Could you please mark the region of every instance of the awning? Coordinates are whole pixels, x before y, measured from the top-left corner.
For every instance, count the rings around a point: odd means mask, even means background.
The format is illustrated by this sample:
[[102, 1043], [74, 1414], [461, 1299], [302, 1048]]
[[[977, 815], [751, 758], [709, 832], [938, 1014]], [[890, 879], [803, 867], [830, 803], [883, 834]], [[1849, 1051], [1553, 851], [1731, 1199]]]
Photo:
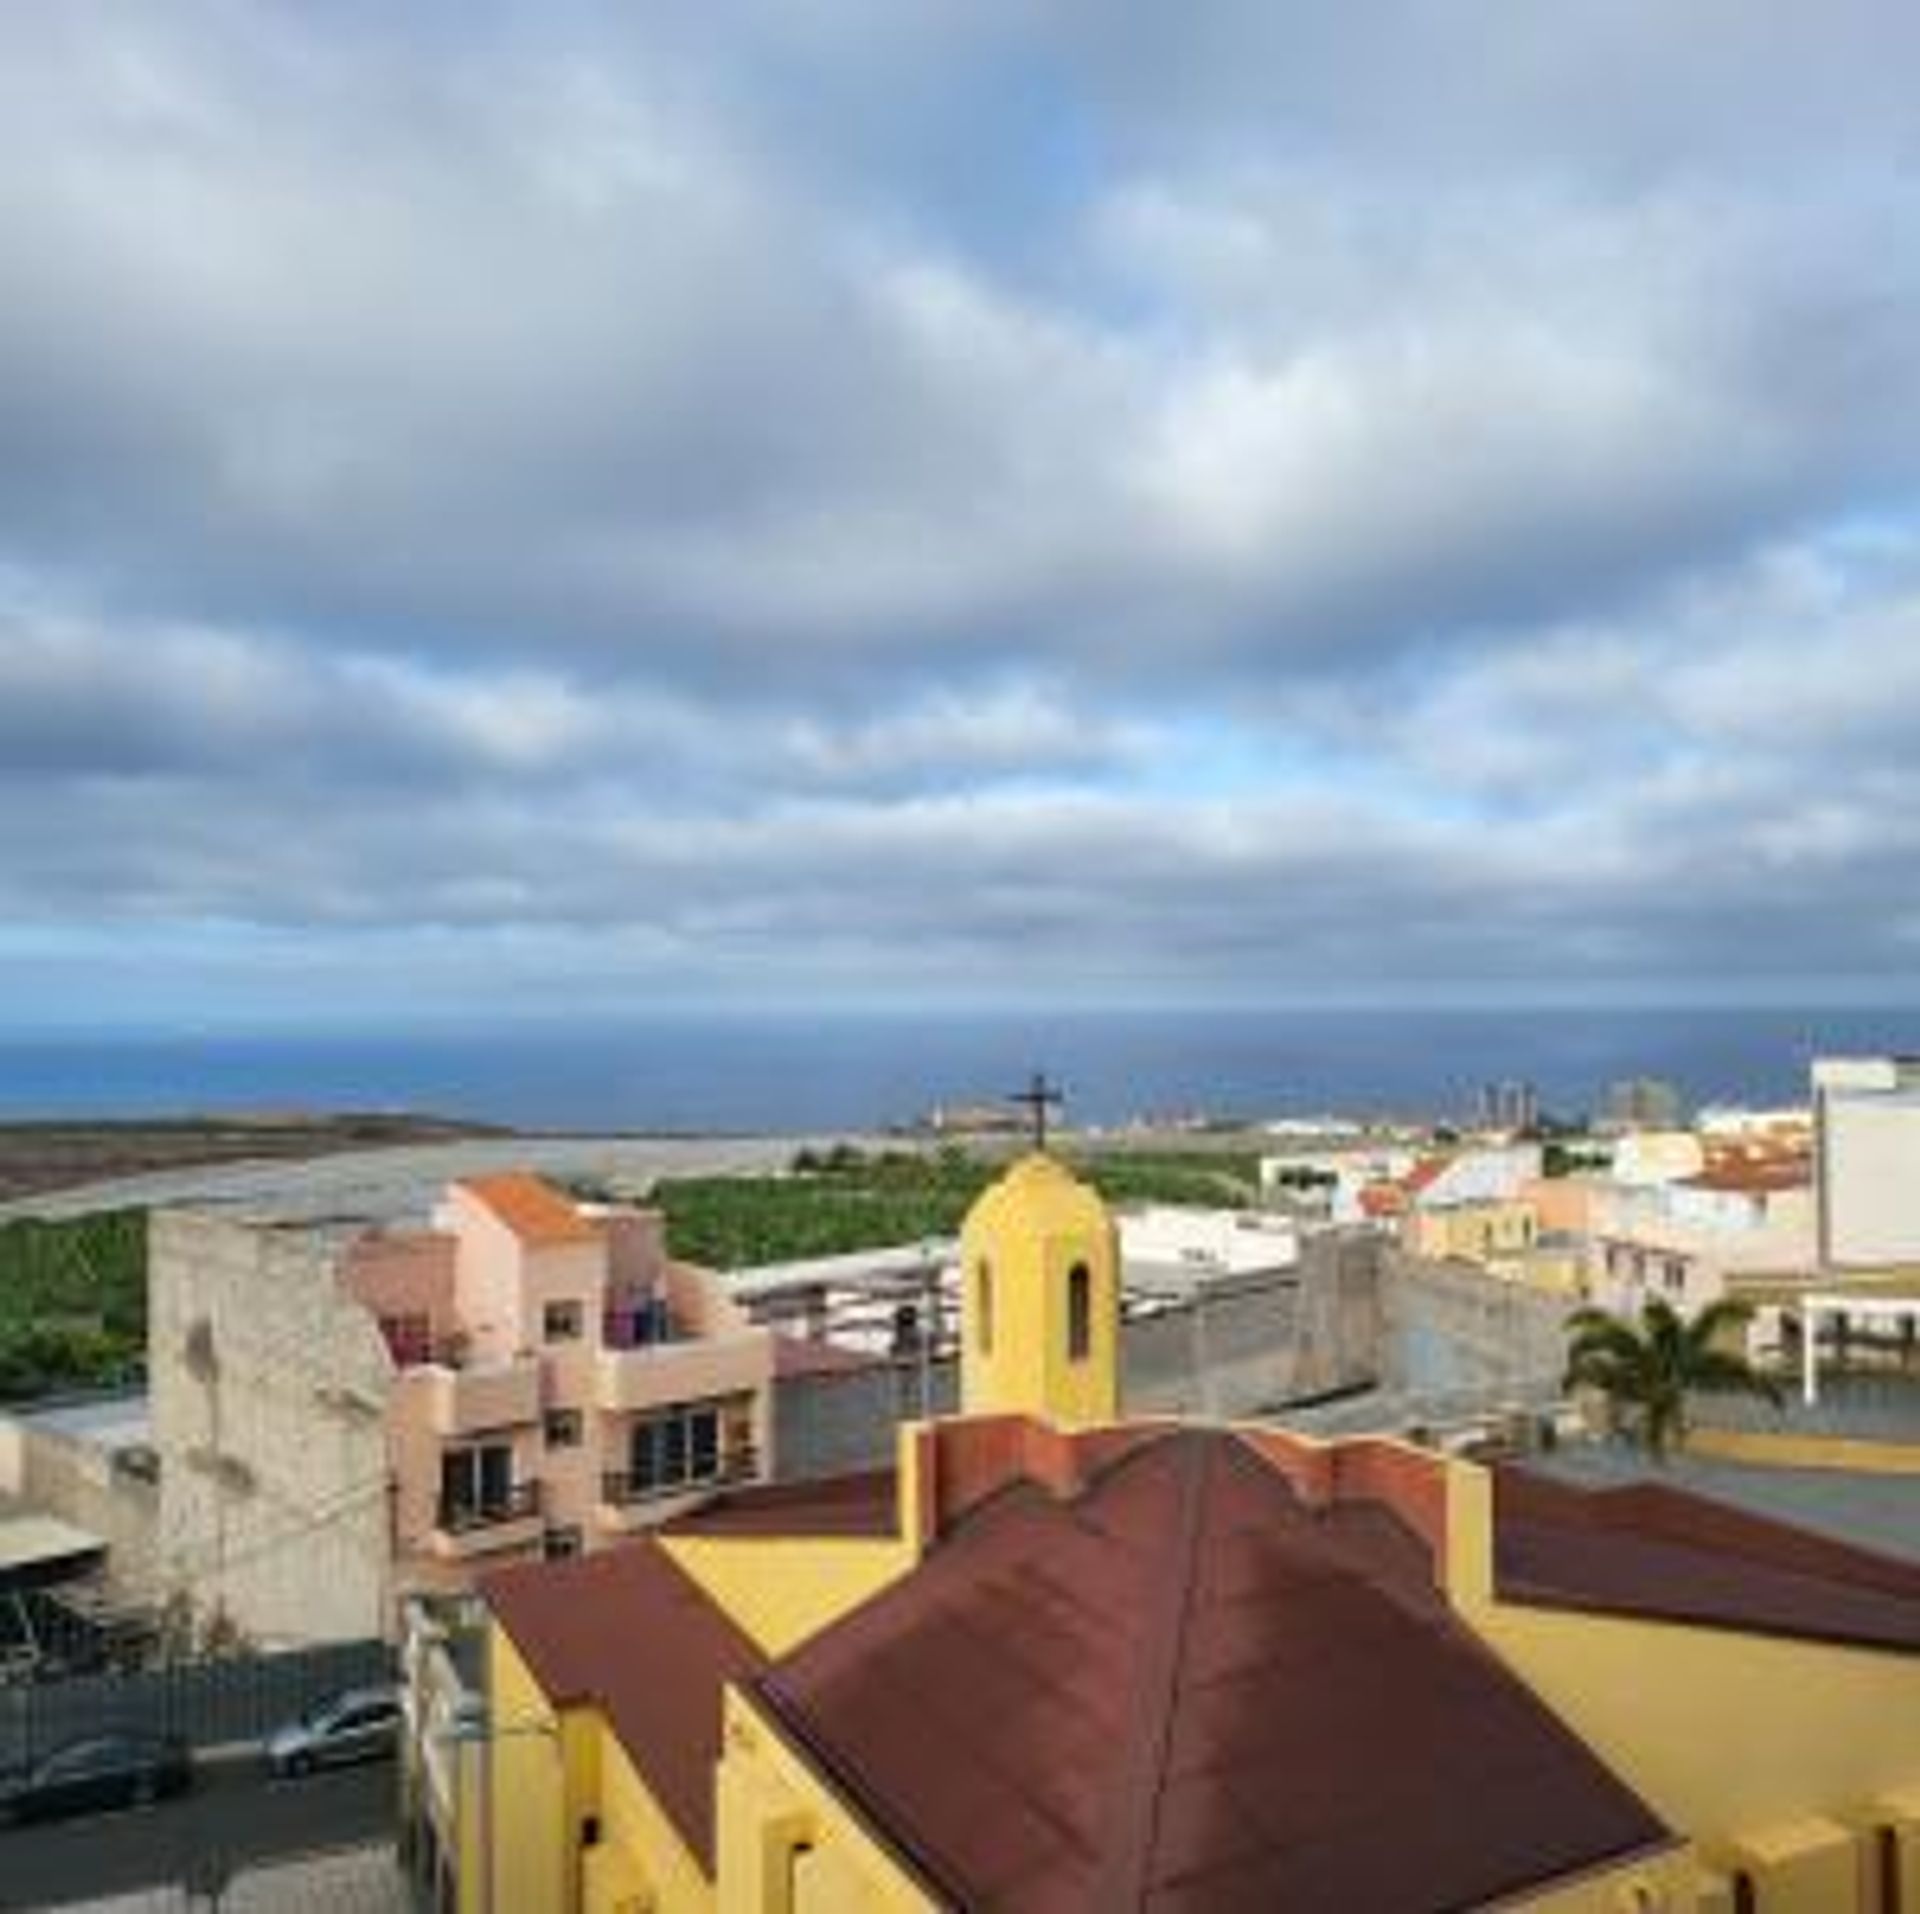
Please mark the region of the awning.
[[47, 1515], [27, 1514], [0, 1518], [0, 1589], [40, 1587], [88, 1572], [105, 1558], [107, 1541], [89, 1531]]

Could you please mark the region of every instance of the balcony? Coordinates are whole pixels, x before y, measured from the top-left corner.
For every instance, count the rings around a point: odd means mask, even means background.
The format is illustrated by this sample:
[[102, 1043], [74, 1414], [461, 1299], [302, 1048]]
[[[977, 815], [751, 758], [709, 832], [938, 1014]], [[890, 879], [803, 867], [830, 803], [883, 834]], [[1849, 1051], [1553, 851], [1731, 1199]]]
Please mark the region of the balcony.
[[433, 1553], [447, 1559], [463, 1560], [482, 1553], [536, 1544], [542, 1533], [541, 1484], [535, 1480], [515, 1483], [499, 1495], [468, 1499], [442, 1496], [438, 1504], [432, 1539]]
[[767, 1331], [756, 1329], [727, 1335], [622, 1348], [602, 1347], [596, 1357], [595, 1406], [604, 1412], [619, 1413], [659, 1408], [690, 1399], [753, 1393], [766, 1386], [771, 1376], [771, 1343]]
[[424, 1394], [428, 1426], [442, 1437], [463, 1437], [484, 1431], [533, 1423], [541, 1411], [540, 1365], [537, 1357], [525, 1356], [502, 1362], [458, 1367], [440, 1363], [411, 1372], [418, 1380], [412, 1385]]
[[750, 1444], [739, 1444], [728, 1451], [708, 1473], [667, 1480], [620, 1470], [603, 1473], [599, 1514], [604, 1526], [623, 1531], [646, 1526], [668, 1513], [666, 1506], [725, 1488], [747, 1484], [758, 1479], [758, 1451]]

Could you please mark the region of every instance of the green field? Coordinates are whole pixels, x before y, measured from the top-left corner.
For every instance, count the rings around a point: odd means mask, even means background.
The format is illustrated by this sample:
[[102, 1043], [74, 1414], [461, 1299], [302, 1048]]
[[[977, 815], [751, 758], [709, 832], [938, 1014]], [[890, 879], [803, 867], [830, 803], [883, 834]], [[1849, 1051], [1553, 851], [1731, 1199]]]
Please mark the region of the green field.
[[[867, 1155], [844, 1147], [817, 1157], [802, 1152], [789, 1175], [667, 1178], [655, 1183], [648, 1199], [665, 1212], [669, 1249], [683, 1259], [719, 1268], [737, 1268], [901, 1244], [955, 1233], [972, 1202], [1000, 1167], [953, 1149], [929, 1156], [901, 1151]], [[1251, 1154], [1170, 1151], [1063, 1153], [1111, 1202], [1159, 1201], [1207, 1206], [1244, 1207], [1257, 1190], [1257, 1161]]]
[[[803, 1152], [787, 1175], [663, 1178], [649, 1196], [665, 1212], [669, 1247], [676, 1256], [713, 1267], [733, 1268], [896, 1245], [955, 1234], [969, 1206], [1002, 1166], [959, 1150], [866, 1154], [843, 1147], [816, 1157]], [[65, 1222], [21, 1221], [0, 1225], [0, 1401], [16, 1401], [65, 1390], [109, 1386], [138, 1378], [144, 1361], [146, 1329], [146, 1218], [143, 1210], [126, 1210]], [[1258, 1163], [1252, 1153], [1177, 1150], [1078, 1152], [1061, 1151], [1111, 1202], [1152, 1201], [1239, 1207], [1254, 1199]]]
[[19, 1221], [0, 1225], [0, 1400], [16, 1400], [59, 1390], [110, 1385], [136, 1378], [144, 1362], [146, 1330], [146, 1218], [143, 1210], [124, 1210], [67, 1222]]

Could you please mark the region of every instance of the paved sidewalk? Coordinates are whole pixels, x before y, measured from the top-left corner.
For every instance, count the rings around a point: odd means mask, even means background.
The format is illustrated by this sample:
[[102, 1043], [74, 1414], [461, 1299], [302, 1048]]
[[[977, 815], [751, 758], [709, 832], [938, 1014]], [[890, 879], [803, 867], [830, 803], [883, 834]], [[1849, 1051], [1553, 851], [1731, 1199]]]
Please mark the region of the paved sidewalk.
[[[412, 1904], [392, 1847], [384, 1844], [301, 1858], [250, 1869], [235, 1877], [218, 1904], [221, 1914], [410, 1914]], [[203, 1897], [190, 1897], [183, 1888], [169, 1887], [87, 1901], [58, 1903], [64, 1914], [197, 1914], [213, 1904]]]

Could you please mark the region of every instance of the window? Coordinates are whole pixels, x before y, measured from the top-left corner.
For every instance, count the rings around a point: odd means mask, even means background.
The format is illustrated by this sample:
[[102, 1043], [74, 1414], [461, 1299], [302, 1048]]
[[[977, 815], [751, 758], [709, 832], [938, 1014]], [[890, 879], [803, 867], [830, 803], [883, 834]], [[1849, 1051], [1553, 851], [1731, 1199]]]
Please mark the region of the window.
[[1067, 1274], [1067, 1356], [1070, 1361], [1078, 1362], [1086, 1360], [1091, 1352], [1092, 1332], [1091, 1307], [1091, 1274], [1085, 1263], [1076, 1263]]
[[511, 1501], [513, 1490], [511, 1448], [503, 1442], [451, 1450], [442, 1453], [441, 1500], [443, 1515], [458, 1517], [505, 1510]]
[[578, 1555], [582, 1546], [582, 1531], [577, 1525], [547, 1529], [543, 1536], [543, 1556], [548, 1559], [562, 1559]]
[[994, 1335], [994, 1297], [993, 1272], [990, 1263], [982, 1258], [975, 1266], [975, 1308], [977, 1349], [981, 1356], [992, 1355]]
[[581, 1305], [577, 1299], [549, 1301], [543, 1310], [543, 1333], [545, 1341], [552, 1342], [578, 1339], [581, 1333]]
[[677, 1408], [635, 1423], [630, 1438], [631, 1479], [635, 1492], [657, 1492], [713, 1480], [720, 1474], [720, 1413], [717, 1404], [703, 1404]]
[[548, 1411], [544, 1418], [544, 1441], [549, 1448], [566, 1448], [578, 1446], [582, 1439], [581, 1418], [578, 1410], [562, 1408]]

